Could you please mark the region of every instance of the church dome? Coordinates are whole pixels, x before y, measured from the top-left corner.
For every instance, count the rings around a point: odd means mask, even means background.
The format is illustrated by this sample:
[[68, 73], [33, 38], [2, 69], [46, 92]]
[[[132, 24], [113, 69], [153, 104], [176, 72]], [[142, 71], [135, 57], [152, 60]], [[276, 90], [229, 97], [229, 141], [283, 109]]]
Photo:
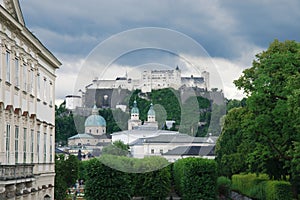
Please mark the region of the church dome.
[[98, 115], [92, 115], [88, 117], [85, 122], [85, 127], [89, 127], [90, 126], [94, 127], [99, 126], [106, 126], [106, 122], [104, 118], [102, 116]]
[[102, 116], [98, 115], [98, 110], [96, 106], [96, 104], [93, 108], [92, 112], [92, 116], [91, 114], [86, 120], [85, 123], [85, 127], [93, 127], [102, 126], [106, 126], [106, 121]]
[[131, 114], [139, 114], [139, 109], [137, 107], [137, 103], [135, 99], [134, 104], [134, 105], [132, 109], [131, 110]]

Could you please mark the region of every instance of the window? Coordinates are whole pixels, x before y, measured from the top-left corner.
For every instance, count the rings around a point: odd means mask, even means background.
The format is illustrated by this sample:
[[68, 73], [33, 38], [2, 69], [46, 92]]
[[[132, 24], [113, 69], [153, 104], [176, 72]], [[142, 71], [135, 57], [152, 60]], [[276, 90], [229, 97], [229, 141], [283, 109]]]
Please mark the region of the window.
[[163, 154], [163, 149], [160, 149], [160, 154]]
[[44, 95], [44, 100], [46, 103], [47, 96], [46, 90], [47, 91], [46, 87], [47, 89], [46, 85], [47, 81], [46, 83], [46, 78], [44, 78], [43, 90], [44, 92], [43, 97]]
[[30, 147], [31, 155], [31, 163], [33, 163], [34, 155], [34, 131], [32, 128], [31, 133], [31, 141], [30, 139], [31, 143]]
[[18, 87], [19, 87], [19, 61], [16, 57], [15, 59], [15, 86]]
[[6, 54], [6, 62], [5, 60], [6, 64], [6, 81], [9, 82], [10, 82], [11, 71], [10, 62], [10, 52], [7, 51]]
[[40, 151], [39, 153], [40, 149], [40, 145], [39, 147], [40, 141], [40, 131], [38, 131], [37, 134], [37, 152], [38, 162], [37, 160], [38, 164], [40, 160]]
[[23, 80], [23, 90], [26, 91], [27, 91], [27, 67], [24, 63], [23, 68], [23, 72], [22, 76]]
[[38, 74], [37, 77], [37, 98], [40, 98], [40, 87], [41, 89], [40, 80], [40, 74]]
[[27, 160], [26, 154], [27, 146], [26, 148], [27, 142], [27, 128], [24, 128], [23, 131], [23, 137], [24, 135], [23, 140], [23, 162], [26, 163], [26, 158]]
[[51, 81], [50, 84], [50, 93], [49, 96], [50, 94], [49, 98], [50, 100], [49, 104], [52, 105], [53, 103], [53, 85]]
[[28, 92], [31, 94], [33, 94], [33, 89], [34, 83], [33, 85], [34, 77], [34, 72], [33, 67], [29, 72], [29, 79]]
[[154, 149], [151, 149], [151, 154], [154, 154]]
[[10, 157], [9, 158], [10, 152], [10, 124], [7, 124], [6, 127], [6, 157], [7, 163], [9, 163]]
[[18, 150], [19, 144], [18, 142], [19, 138], [19, 127], [17, 126], [15, 126], [15, 163], [18, 163], [18, 151], [19, 149]]
[[52, 163], [53, 152], [52, 151], [52, 139], [53, 141], [52, 137], [54, 136], [50, 135], [50, 163]]
[[44, 135], [44, 163], [46, 163], [46, 157], [47, 149], [47, 145], [46, 141], [47, 137], [45, 136], [47, 136], [45, 132]]

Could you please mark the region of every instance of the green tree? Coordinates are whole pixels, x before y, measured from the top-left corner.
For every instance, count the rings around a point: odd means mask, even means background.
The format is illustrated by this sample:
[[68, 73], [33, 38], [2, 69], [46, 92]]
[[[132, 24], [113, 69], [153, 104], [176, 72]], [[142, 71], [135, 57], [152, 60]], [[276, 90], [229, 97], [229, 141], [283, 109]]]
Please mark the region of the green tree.
[[237, 108], [231, 109], [228, 113], [225, 118], [225, 123], [221, 134], [217, 142], [216, 147], [216, 162], [217, 160], [219, 174], [229, 177], [234, 174], [247, 171], [247, 156], [252, 150], [255, 145], [254, 141], [250, 137], [249, 133], [252, 132], [250, 123], [255, 117], [245, 108]]
[[72, 112], [68, 111], [65, 107], [65, 102], [63, 102], [59, 107], [55, 106], [55, 126], [56, 124], [55, 132], [56, 130], [55, 139], [56, 143], [58, 143], [62, 145], [66, 145], [67, 143], [67, 139], [72, 136], [77, 134], [76, 126], [75, 125], [73, 116]]
[[122, 141], [116, 141], [114, 142], [110, 145], [103, 148], [102, 151], [103, 154], [107, 154], [119, 156], [127, 156], [129, 151], [129, 147], [126, 143], [125, 145]]
[[79, 161], [77, 157], [73, 155], [70, 155], [66, 160], [64, 155], [56, 155], [55, 158], [55, 174], [56, 172], [55, 181], [55, 199], [60, 200], [64, 200], [66, 195], [66, 192], [68, 188], [74, 186], [75, 183], [78, 178], [78, 171]]
[[64, 200], [66, 196], [67, 193], [66, 192], [68, 188], [67, 184], [64, 178], [65, 176], [65, 169], [64, 171], [65, 163], [65, 157], [62, 155], [58, 156], [57, 154], [55, 157], [55, 174], [56, 172], [55, 179], [55, 186], [54, 195], [56, 200]]
[[294, 142], [299, 142], [299, 92], [300, 86], [299, 82], [300, 78], [299, 74], [300, 70], [300, 44], [294, 41], [290, 41], [280, 42], [276, 39], [267, 50], [257, 55], [251, 68], [244, 70], [242, 76], [234, 82], [237, 87], [244, 90], [247, 95], [247, 108], [255, 115], [255, 119], [250, 122], [251, 126], [254, 128], [251, 137], [256, 143], [253, 153], [249, 156], [250, 166], [252, 171], [264, 171], [272, 178], [278, 179], [288, 177], [293, 178], [291, 172], [291, 162], [293, 158], [289, 153], [294, 151]]

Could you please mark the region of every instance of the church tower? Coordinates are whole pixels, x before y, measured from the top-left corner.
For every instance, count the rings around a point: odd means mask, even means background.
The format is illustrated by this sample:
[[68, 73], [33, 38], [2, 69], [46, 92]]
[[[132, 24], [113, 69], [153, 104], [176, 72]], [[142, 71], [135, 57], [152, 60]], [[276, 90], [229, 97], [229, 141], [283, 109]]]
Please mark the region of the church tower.
[[155, 122], [156, 121], [155, 116], [155, 112], [153, 108], [153, 104], [151, 102], [150, 107], [150, 108], [147, 114], [148, 118], [147, 116], [147, 122]]
[[136, 100], [135, 99], [133, 106], [131, 110], [131, 117], [129, 121], [128, 122], [128, 130], [136, 129], [137, 128], [142, 124], [140, 119], [139, 118], [139, 109], [138, 109]]

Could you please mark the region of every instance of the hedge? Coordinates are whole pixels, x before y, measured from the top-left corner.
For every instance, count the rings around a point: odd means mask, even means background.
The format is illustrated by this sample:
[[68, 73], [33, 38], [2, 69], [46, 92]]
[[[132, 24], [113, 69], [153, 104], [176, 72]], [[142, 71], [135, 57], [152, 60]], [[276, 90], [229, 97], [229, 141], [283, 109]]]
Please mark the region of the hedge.
[[288, 200], [292, 199], [292, 192], [291, 185], [289, 182], [283, 181], [268, 181], [266, 184], [266, 200], [281, 200], [283, 199]]
[[205, 159], [201, 158], [186, 158], [178, 160], [174, 164], [174, 178], [175, 186], [177, 191], [181, 196], [183, 200], [190, 200], [199, 199], [212, 200], [216, 199], [216, 184], [217, 180], [216, 169], [216, 164], [214, 160]]
[[[122, 156], [107, 155], [89, 160], [84, 166], [86, 167], [86, 178], [85, 195], [87, 200], [102, 199], [130, 199], [134, 196], [141, 196], [147, 199], [165, 199], [169, 194], [171, 186], [171, 180], [170, 167], [167, 166], [167, 160], [161, 157], [149, 157], [142, 159], [130, 158]], [[137, 173], [129, 173], [130, 168]], [[125, 170], [125, 172], [119, 170], [121, 169]]]
[[291, 185], [289, 182], [283, 181], [277, 181], [269, 180], [267, 175], [261, 173], [258, 177], [256, 174], [238, 174], [232, 176], [232, 189], [237, 191], [249, 197], [261, 200], [279, 200], [283, 199], [288, 200], [292, 200], [292, 192]]

